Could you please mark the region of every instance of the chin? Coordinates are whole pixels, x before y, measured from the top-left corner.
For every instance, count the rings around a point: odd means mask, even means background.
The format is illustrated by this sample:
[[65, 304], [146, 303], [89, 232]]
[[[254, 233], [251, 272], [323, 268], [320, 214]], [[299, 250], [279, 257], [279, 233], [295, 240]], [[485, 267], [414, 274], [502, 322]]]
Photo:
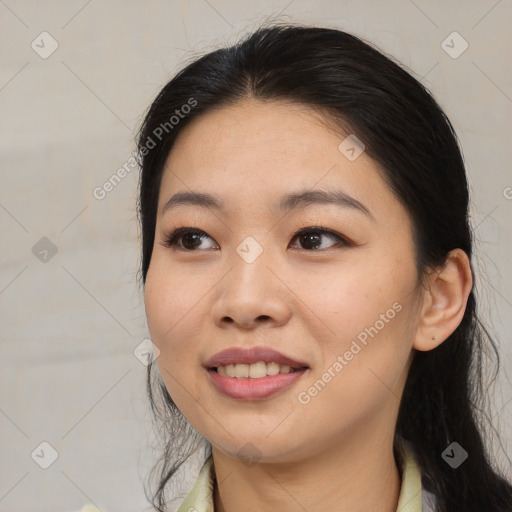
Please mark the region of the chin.
[[302, 443], [295, 441], [293, 445], [287, 446], [284, 439], [277, 437], [271, 440], [267, 435], [268, 433], [251, 436], [247, 435], [242, 438], [232, 438], [220, 443], [212, 443], [212, 447], [228, 456], [242, 461], [249, 465], [253, 465], [257, 463], [285, 463], [297, 460], [304, 452]]

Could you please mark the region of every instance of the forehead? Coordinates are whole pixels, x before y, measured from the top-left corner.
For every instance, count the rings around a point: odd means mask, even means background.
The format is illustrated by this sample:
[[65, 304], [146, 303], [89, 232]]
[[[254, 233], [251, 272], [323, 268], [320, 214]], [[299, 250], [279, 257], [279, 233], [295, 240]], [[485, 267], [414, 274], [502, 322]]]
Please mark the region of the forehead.
[[342, 136], [329, 129], [320, 114], [306, 105], [281, 102], [264, 102], [250, 98], [237, 103], [212, 110], [195, 118], [190, 124], [181, 131], [169, 156], [169, 161], [180, 159], [186, 152], [186, 158], [190, 163], [203, 165], [214, 159], [216, 164], [242, 162], [249, 166], [249, 158], [256, 163], [276, 160], [280, 162], [285, 158], [291, 158], [295, 161], [300, 160], [309, 160], [314, 152], [328, 147], [334, 155]]
[[262, 101], [249, 99], [236, 104], [213, 110], [194, 119], [178, 136], [166, 162], [162, 179], [159, 206], [159, 212], [175, 192], [206, 191], [225, 200], [225, 204], [240, 207], [258, 204], [267, 210], [287, 193], [301, 190], [338, 189], [362, 203], [370, 210], [378, 211], [385, 207], [399, 207], [392, 192], [382, 178], [382, 169], [363, 151], [356, 159], [350, 160], [340, 147], [349, 134], [336, 130], [317, 112], [305, 105]]

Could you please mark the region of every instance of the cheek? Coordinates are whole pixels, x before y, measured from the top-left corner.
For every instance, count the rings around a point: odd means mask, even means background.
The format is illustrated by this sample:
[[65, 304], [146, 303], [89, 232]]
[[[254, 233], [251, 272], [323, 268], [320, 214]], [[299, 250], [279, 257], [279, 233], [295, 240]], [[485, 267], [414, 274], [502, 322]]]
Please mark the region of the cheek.
[[165, 262], [165, 259], [158, 254], [158, 250], [155, 250], [147, 275], [144, 293], [145, 306], [149, 327], [152, 332], [158, 338], [178, 326], [178, 322], [190, 311], [194, 297], [194, 286], [189, 283], [187, 287], [187, 278], [175, 268]]
[[411, 284], [411, 276], [405, 265], [400, 276], [384, 261], [366, 261], [362, 258], [357, 264], [345, 267], [339, 267], [335, 272], [321, 273], [302, 279], [295, 278], [293, 288], [294, 292], [314, 315], [308, 315], [316, 323], [319, 330], [314, 329], [334, 348], [340, 348], [340, 342], [345, 342], [376, 323], [378, 328], [389, 331], [391, 324], [400, 324], [400, 319], [395, 322], [396, 318], [405, 316], [403, 310]]
[[[413, 335], [411, 327], [414, 322], [415, 312], [411, 302], [411, 289], [415, 270], [404, 265], [399, 276], [385, 261], [380, 261], [381, 265], [374, 266], [379, 271], [367, 272], [362, 270], [345, 275], [338, 283], [330, 286], [329, 290], [324, 291], [324, 302], [322, 306], [327, 313], [326, 321], [335, 333], [326, 349], [329, 362], [335, 361], [338, 355], [342, 355], [348, 363], [343, 372], [348, 379], [360, 382], [362, 386], [376, 378], [369, 369], [374, 369], [384, 382], [393, 383], [400, 373], [411, 349]], [[362, 265], [361, 269], [370, 268]]]
[[205, 314], [198, 303], [201, 294], [180, 280], [170, 276], [175, 276], [176, 272], [162, 271], [156, 260], [147, 275], [145, 289], [145, 304], [147, 320], [152, 342], [157, 346], [160, 352], [156, 362], [158, 368], [168, 392], [177, 406], [187, 419], [195, 424], [200, 423], [196, 404], [190, 397], [199, 397], [199, 387], [196, 380], [198, 375], [190, 370], [198, 366], [197, 353], [195, 349], [198, 337], [193, 326], [200, 324], [197, 315]]
[[165, 367], [169, 369], [173, 368], [179, 360], [180, 366], [192, 359], [191, 350], [194, 346], [193, 341], [195, 334], [194, 326], [200, 323], [194, 318], [199, 314], [204, 313], [201, 308], [201, 291], [189, 283], [194, 282], [173, 269], [168, 268], [156, 258], [151, 264], [147, 275], [144, 293], [146, 316], [152, 341], [160, 350], [160, 360], [165, 362]]
[[[343, 403], [344, 407], [338, 419], [341, 423], [347, 410], [359, 410], [359, 414], [363, 414], [388, 396], [400, 379], [410, 353], [413, 339], [413, 326], [416, 313], [411, 303], [411, 293], [415, 280], [415, 269], [413, 265], [402, 261], [400, 267], [396, 267], [395, 260], [382, 257], [377, 263], [375, 259], [366, 261], [363, 257], [357, 264], [327, 276], [318, 277], [315, 281], [318, 286], [312, 287], [309, 279], [309, 289], [304, 283], [297, 288], [298, 295], [309, 298], [307, 304], [317, 315], [313, 317], [315, 325], [310, 326], [311, 333], [316, 333], [318, 345], [321, 349], [319, 364], [309, 384], [322, 389], [323, 383], [328, 382], [326, 391], [313, 407], [319, 415], [327, 403]], [[311, 396], [307, 389], [303, 389], [306, 402]], [[314, 288], [316, 293], [306, 295], [306, 291]], [[311, 389], [313, 395], [318, 391]]]

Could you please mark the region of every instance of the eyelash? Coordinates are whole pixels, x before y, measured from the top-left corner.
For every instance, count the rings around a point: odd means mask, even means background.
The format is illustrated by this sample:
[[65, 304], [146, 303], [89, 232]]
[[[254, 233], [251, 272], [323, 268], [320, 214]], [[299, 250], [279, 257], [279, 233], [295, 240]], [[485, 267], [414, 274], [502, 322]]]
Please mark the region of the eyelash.
[[[326, 249], [302, 249], [308, 252], [313, 252], [324, 251], [337, 248], [337, 246], [346, 247], [354, 245], [348, 238], [332, 230], [324, 228], [320, 226], [312, 226], [299, 229], [292, 237], [292, 240], [306, 233], [314, 233], [328, 236], [338, 241], [336, 244]], [[180, 227], [164, 237], [162, 245], [165, 247], [177, 246], [177, 242], [186, 234], [195, 234], [202, 238], [205, 237], [212, 238], [206, 233], [200, 229], [189, 227]], [[201, 250], [192, 250], [179, 247], [177, 249], [187, 252], [197, 252]]]

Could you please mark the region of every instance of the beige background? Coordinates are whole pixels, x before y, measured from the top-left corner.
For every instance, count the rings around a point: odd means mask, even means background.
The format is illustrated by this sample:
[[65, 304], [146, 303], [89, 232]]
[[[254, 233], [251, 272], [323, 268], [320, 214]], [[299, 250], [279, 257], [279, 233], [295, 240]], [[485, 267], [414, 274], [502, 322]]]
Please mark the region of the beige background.
[[[464, 150], [472, 189], [472, 223], [476, 227], [477, 261], [482, 310], [499, 341], [503, 369], [512, 367], [512, 321], [511, 226], [512, 199], [511, 150], [512, 76], [510, 62], [512, 2], [508, 1], [313, 1], [142, 0], [42, 1], [0, 0], [0, 139], [1, 151], [0, 230], [1, 234], [0, 271], [1, 364], [0, 373], [0, 511], [75, 511], [90, 502], [107, 511], [139, 511], [148, 506], [141, 486], [152, 457], [147, 445], [151, 423], [145, 396], [145, 367], [132, 352], [147, 335], [142, 298], [136, 278], [139, 261], [138, 234], [135, 212], [137, 176], [135, 169], [100, 201], [93, 196], [93, 188], [101, 186], [132, 154], [135, 131], [154, 96], [193, 52], [202, 52], [233, 41], [263, 19], [281, 12], [281, 20], [336, 26], [365, 37], [404, 62], [434, 92], [456, 128]], [[508, 455], [512, 456], [512, 394], [510, 380], [502, 370], [496, 390], [494, 412]], [[440, 44], [456, 30], [470, 46], [457, 59], [447, 54]], [[52, 450], [38, 445], [46, 440], [59, 455], [49, 469], [42, 469], [30, 456], [48, 461]], [[31, 249], [44, 236], [58, 248], [54, 256], [45, 241]], [[464, 41], [455, 38], [452, 52], [460, 50]], [[59, 47], [48, 57], [52, 42], [49, 33]]]

